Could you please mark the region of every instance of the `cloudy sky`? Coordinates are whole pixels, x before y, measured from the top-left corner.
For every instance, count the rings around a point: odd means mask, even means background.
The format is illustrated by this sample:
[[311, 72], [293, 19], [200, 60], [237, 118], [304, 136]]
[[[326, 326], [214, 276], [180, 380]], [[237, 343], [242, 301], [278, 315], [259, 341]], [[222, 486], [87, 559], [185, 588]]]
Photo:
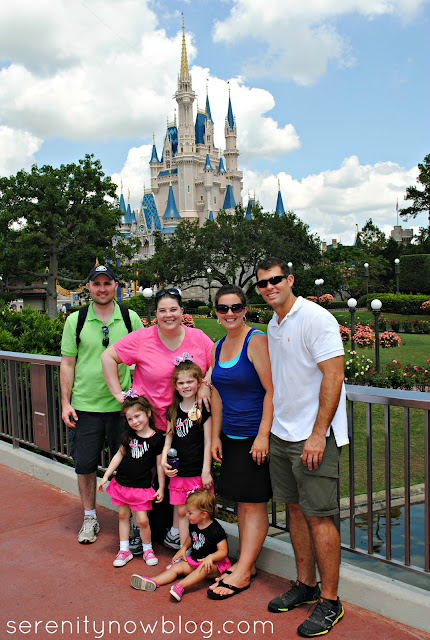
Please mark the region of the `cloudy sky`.
[[[347, 244], [353, 240], [356, 223], [360, 228], [369, 217], [388, 233], [396, 221], [396, 200], [401, 208], [406, 186], [416, 183], [417, 165], [430, 151], [430, 87], [428, 69], [430, 54], [430, 0], [184, 0], [183, 5], [171, 0], [18, 0], [3, 5], [0, 26], [0, 175], [10, 175], [24, 166], [75, 162], [89, 152], [101, 160], [105, 171], [119, 184], [122, 176], [125, 198], [130, 188], [132, 208], [139, 205], [144, 185], [149, 186], [149, 160], [153, 133], [160, 151], [167, 121], [173, 119], [181, 46], [181, 10], [184, 14], [189, 62], [200, 107], [204, 107], [207, 85], [215, 128], [215, 145], [224, 148], [223, 132], [229, 85], [238, 127], [239, 166], [244, 172], [243, 198], [255, 193], [265, 210], [274, 210], [279, 178], [285, 207], [293, 210], [324, 240], [335, 238]], [[424, 212], [413, 223], [415, 227], [428, 224]]]

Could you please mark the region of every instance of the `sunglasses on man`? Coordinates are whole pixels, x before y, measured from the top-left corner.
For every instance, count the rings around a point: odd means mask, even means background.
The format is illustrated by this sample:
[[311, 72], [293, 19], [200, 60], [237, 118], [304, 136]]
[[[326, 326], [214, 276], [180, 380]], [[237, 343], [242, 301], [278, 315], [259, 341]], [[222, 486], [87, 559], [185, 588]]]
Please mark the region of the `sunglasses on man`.
[[262, 289], [267, 288], [267, 287], [269, 283], [274, 286], [280, 284], [280, 283], [284, 278], [288, 278], [288, 275], [278, 275], [267, 279], [263, 279], [256, 282], [256, 286], [260, 289]]

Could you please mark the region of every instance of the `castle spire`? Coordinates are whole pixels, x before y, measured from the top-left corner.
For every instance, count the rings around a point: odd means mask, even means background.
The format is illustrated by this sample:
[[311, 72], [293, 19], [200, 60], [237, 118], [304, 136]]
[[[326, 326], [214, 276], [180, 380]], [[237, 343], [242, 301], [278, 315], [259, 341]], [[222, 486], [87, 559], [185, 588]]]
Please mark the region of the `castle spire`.
[[230, 86], [229, 88], [229, 94], [228, 107], [227, 118], [228, 124], [231, 130], [235, 129], [234, 128], [234, 117], [232, 108], [230, 90]]
[[275, 211], [279, 217], [285, 215], [285, 211], [280, 187], [280, 181], [278, 177], [278, 193], [276, 206]]
[[188, 64], [185, 34], [184, 17], [182, 13], [182, 45], [181, 58], [180, 77], [180, 81], [185, 80], [185, 81], [189, 80], [189, 69]]

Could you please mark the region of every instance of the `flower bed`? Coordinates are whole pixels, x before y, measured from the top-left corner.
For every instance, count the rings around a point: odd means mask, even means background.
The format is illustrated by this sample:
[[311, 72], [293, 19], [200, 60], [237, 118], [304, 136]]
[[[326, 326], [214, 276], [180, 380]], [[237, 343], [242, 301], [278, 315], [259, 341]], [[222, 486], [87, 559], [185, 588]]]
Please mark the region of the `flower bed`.
[[401, 342], [400, 337], [393, 331], [386, 331], [379, 335], [380, 346], [383, 348], [399, 347]]

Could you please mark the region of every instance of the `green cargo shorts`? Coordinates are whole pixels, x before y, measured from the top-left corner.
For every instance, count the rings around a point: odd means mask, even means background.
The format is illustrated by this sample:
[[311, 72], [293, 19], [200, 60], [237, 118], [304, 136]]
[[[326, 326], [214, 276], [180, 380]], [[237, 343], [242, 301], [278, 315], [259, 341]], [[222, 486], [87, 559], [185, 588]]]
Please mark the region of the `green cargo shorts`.
[[341, 447], [337, 447], [332, 430], [326, 440], [326, 448], [324, 452], [322, 462], [317, 469], [309, 470], [303, 463], [300, 457], [303, 451], [305, 440], [294, 442], [284, 441], [272, 433], [270, 437], [270, 452], [269, 465], [274, 501], [294, 504], [299, 503], [301, 510], [304, 515], [320, 517], [338, 514], [339, 510], [337, 488], [339, 473], [339, 462]]

